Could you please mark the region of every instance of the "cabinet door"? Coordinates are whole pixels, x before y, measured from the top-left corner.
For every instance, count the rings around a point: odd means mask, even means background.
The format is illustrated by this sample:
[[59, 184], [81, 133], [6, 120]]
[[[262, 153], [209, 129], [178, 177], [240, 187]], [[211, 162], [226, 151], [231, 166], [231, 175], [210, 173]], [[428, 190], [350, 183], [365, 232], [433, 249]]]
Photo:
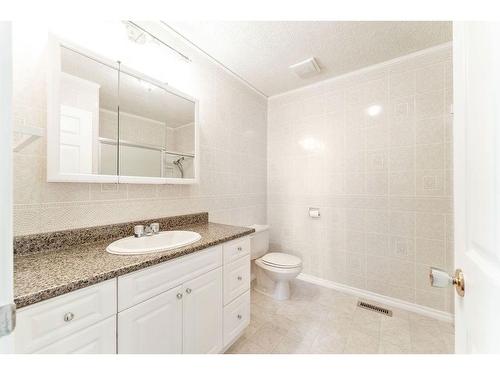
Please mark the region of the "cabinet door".
[[184, 283], [184, 299], [183, 353], [197, 354], [212, 353], [219, 353], [222, 349], [222, 269], [218, 268], [208, 273], [190, 281]]
[[81, 330], [69, 336], [43, 348], [34, 352], [38, 354], [116, 354], [116, 316], [112, 316], [103, 321]]
[[118, 353], [131, 354], [153, 354], [157, 353], [166, 354], [177, 354], [182, 353], [182, 323], [183, 318], [182, 287], [179, 286], [121, 312], [118, 315]]

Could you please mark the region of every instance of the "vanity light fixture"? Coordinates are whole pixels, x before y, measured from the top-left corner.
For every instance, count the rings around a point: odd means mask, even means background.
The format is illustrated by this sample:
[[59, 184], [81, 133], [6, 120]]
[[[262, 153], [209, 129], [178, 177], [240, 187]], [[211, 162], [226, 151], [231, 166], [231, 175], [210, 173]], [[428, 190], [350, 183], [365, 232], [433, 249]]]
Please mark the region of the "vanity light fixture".
[[135, 43], [140, 44], [147, 44], [148, 42], [152, 42], [166, 47], [168, 48], [182, 58], [183, 61], [187, 62], [191, 62], [190, 58], [152, 34], [132, 21], [123, 21], [125, 25], [128, 39]]

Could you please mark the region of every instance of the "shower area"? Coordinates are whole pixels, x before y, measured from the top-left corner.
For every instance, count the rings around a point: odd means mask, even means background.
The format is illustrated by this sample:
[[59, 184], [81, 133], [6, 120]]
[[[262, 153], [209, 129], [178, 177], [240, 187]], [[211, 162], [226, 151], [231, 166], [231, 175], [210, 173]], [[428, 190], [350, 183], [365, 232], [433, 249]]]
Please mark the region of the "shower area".
[[[193, 178], [194, 172], [194, 124], [191, 123], [178, 128], [171, 127], [156, 121], [146, 121], [149, 119], [141, 119], [141, 125], [137, 124], [138, 119], [132, 117], [128, 119], [126, 113], [120, 112], [120, 146], [119, 157], [120, 173], [129, 176], [140, 176], [145, 175], [153, 177], [188, 178]], [[105, 173], [116, 165], [116, 141], [111, 138], [101, 136], [99, 140], [100, 144], [101, 173]], [[101, 134], [106, 132], [106, 121], [102, 121], [101, 126]], [[106, 115], [101, 109], [101, 118], [105, 119]]]

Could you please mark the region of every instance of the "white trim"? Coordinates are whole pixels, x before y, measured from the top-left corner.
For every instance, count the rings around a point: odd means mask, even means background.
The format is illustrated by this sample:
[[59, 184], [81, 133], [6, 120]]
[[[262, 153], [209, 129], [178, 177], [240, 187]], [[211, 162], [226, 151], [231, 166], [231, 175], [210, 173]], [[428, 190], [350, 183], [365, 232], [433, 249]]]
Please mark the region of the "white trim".
[[294, 89], [287, 91], [268, 97], [268, 100], [270, 100], [298, 92], [302, 90], [309, 89], [342, 79], [348, 78], [348, 77], [360, 74], [365, 73], [392, 65], [420, 56], [430, 53], [447, 49], [452, 47], [453, 43], [451, 41], [405, 55], [401, 56], [372, 65], [368, 66], [336, 76]]
[[453, 314], [434, 309], [395, 298], [389, 297], [365, 290], [356, 288], [339, 283], [302, 273], [298, 275], [297, 279], [317, 285], [332, 289], [356, 296], [368, 299], [390, 306], [398, 308], [447, 322], [453, 322], [455, 318]]

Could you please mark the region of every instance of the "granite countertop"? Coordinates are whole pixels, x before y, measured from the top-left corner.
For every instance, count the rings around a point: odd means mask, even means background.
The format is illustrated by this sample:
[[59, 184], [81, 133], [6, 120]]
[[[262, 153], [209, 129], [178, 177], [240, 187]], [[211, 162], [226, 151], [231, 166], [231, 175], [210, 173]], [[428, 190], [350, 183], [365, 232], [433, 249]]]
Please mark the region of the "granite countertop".
[[106, 252], [106, 246], [114, 240], [101, 240], [93, 242], [73, 244], [55, 249], [45, 248], [41, 251], [15, 254], [14, 259], [14, 291], [16, 307], [20, 308], [82, 288], [166, 261], [192, 253], [234, 239], [253, 233], [255, 229], [206, 222], [185, 225], [176, 228], [198, 232], [202, 237], [199, 241], [187, 246], [172, 250], [144, 255], [135, 255], [131, 256], [115, 255]]

